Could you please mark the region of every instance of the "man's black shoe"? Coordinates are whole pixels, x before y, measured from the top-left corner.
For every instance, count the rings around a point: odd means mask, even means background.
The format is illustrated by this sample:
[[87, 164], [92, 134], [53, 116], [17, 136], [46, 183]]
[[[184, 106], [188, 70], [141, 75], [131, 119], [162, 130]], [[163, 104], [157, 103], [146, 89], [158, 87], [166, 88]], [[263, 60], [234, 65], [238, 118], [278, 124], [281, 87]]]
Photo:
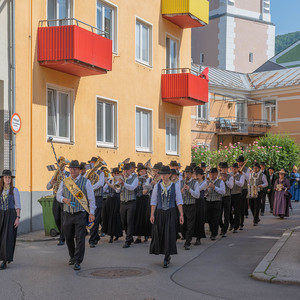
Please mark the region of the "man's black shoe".
[[65, 244], [65, 242], [61, 240], [60, 239], [57, 245], [57, 246], [61, 246]]
[[113, 237], [110, 237], [109, 243], [113, 243]]
[[3, 261], [0, 266], [0, 270], [3, 270], [7, 268], [7, 263], [4, 261]]
[[184, 249], [186, 250], [190, 250], [190, 244], [186, 243], [184, 245]]
[[123, 246], [123, 248], [129, 248], [130, 247], [130, 243], [126, 242], [125, 243]]
[[217, 240], [216, 239], [216, 238], [213, 234], [211, 237], [212, 242], [213, 241]]
[[70, 258], [68, 264], [70, 265], [74, 265], [74, 263], [75, 263], [73, 258]]
[[75, 271], [79, 271], [81, 268], [81, 267], [79, 263], [75, 263], [74, 268]]
[[242, 231], [243, 231], [243, 226], [240, 226], [239, 230]]
[[195, 243], [193, 244], [196, 246], [201, 245], [201, 243], [200, 239], [197, 239]]

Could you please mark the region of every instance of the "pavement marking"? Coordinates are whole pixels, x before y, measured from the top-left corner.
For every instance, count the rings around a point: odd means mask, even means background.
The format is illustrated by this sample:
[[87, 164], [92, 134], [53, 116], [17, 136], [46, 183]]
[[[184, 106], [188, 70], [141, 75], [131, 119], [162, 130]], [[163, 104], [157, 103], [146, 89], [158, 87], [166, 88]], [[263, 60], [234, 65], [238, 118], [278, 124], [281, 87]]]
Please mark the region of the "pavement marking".
[[249, 236], [249, 238], [257, 239], [255, 238], [260, 239], [272, 239], [279, 240], [280, 238], [281, 237], [267, 236]]

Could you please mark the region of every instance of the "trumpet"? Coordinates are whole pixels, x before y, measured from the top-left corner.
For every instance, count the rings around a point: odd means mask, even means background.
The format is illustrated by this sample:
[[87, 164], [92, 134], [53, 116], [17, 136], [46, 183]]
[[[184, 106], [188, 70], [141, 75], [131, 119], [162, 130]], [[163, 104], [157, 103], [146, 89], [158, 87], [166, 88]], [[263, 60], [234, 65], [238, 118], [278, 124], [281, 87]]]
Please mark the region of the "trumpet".
[[239, 173], [242, 173], [244, 168], [246, 165], [248, 161], [248, 160], [247, 158], [243, 165], [241, 168], [240, 166]]

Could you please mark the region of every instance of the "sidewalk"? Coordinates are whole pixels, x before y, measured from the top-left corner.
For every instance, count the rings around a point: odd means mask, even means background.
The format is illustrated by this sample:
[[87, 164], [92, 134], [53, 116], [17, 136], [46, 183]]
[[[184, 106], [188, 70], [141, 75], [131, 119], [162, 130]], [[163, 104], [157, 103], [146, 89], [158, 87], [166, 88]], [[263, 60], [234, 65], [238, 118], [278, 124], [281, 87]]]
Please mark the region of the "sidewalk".
[[299, 249], [300, 245], [300, 226], [292, 229], [287, 230], [264, 258], [256, 268], [254, 272], [252, 273], [252, 277], [258, 280], [266, 281], [275, 283], [294, 284], [300, 285], [300, 253]]
[[49, 241], [58, 240], [59, 238], [59, 236], [55, 237], [47, 236], [45, 236], [45, 231], [43, 230], [39, 230], [41, 231], [36, 231], [25, 234], [21, 234], [17, 236], [17, 242], [38, 242]]

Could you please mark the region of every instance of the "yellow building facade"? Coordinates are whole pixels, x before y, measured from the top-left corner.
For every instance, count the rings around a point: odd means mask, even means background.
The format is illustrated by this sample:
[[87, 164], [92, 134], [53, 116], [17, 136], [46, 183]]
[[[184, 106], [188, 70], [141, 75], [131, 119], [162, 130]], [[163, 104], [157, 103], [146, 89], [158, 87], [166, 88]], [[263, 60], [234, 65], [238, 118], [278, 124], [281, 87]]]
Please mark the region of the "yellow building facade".
[[[15, 3], [16, 69], [16, 112], [21, 116], [22, 124], [21, 130], [16, 136], [16, 146], [15, 159], [16, 185], [21, 192], [23, 221], [21, 231], [35, 230], [41, 227], [41, 208], [37, 201], [40, 197], [52, 193], [46, 190], [46, 185], [52, 175], [45, 166], [56, 163], [48, 138], [53, 136], [56, 155], [85, 162], [93, 156], [102, 156], [110, 169], [128, 157], [132, 161], [144, 163], [151, 158], [152, 163], [160, 161], [167, 165], [171, 160], [179, 160], [183, 166], [190, 163], [191, 122], [190, 124], [191, 108], [162, 101], [161, 94], [161, 78], [162, 70], [168, 68], [191, 68], [191, 28], [184, 29], [162, 15], [161, 0], [144, 1], [136, 0], [87, 1], [23, 0]], [[86, 76], [78, 76], [62, 71], [57, 70], [47, 62], [40, 63], [40, 51], [54, 52], [44, 47], [51, 47], [54, 37], [45, 44], [41, 42], [41, 37], [38, 33], [39, 27], [58, 27], [68, 25], [77, 25], [90, 32], [98, 33], [97, 28], [105, 31], [104, 37], [112, 40], [112, 68], [103, 74]], [[99, 71], [92, 63], [88, 65], [84, 62], [63, 60], [59, 68], [69, 68], [68, 64], [81, 65], [88, 70]], [[86, 53], [94, 51], [93, 55], [101, 59], [102, 49], [86, 49]], [[204, 14], [208, 20], [208, 5]], [[60, 20], [65, 18], [75, 18], [76, 20]], [[75, 47], [84, 47], [83, 43], [79, 44]], [[77, 23], [76, 19], [85, 23]]]

